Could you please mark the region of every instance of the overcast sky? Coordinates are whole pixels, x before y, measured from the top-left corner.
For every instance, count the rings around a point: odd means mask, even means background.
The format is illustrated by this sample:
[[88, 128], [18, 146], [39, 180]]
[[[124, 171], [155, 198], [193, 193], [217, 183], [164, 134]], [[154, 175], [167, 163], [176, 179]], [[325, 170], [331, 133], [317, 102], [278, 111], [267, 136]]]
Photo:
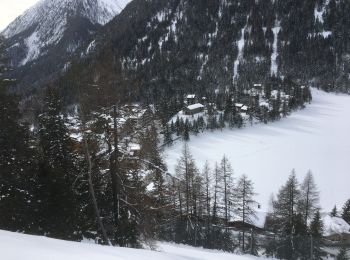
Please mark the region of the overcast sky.
[[24, 11], [40, 0], [0, 0], [0, 31], [1, 31], [6, 28], [7, 25], [14, 20], [17, 16], [21, 15]]

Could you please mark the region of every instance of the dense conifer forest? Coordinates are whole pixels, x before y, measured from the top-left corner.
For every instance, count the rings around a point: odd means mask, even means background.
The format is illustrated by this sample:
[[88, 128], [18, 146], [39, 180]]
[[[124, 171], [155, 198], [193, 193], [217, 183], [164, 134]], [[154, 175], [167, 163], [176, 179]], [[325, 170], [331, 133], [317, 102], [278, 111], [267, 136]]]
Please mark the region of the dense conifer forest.
[[[337, 239], [336, 243], [325, 235], [324, 216], [341, 219], [350, 225], [350, 198], [339, 211], [335, 206], [331, 213], [321, 212], [320, 192], [311, 170], [300, 180], [293, 169], [279, 190], [265, 192], [272, 193], [268, 212], [260, 212], [253, 181], [246, 175], [238, 175], [227, 156], [222, 153], [222, 159], [213, 165], [208, 162], [200, 170], [188, 145], [191, 138], [204, 132], [219, 132], [228, 129], [233, 131], [258, 124], [268, 124], [285, 118], [312, 103], [312, 87], [334, 92], [349, 93], [350, 79], [350, 2], [346, 0], [223, 0], [219, 1], [203, 0], [134, 0], [108, 24], [94, 27], [95, 32], [84, 37], [74, 53], [55, 62], [42, 56], [22, 67], [12, 68], [14, 53], [9, 45], [10, 40], [0, 37], [0, 229], [73, 241], [93, 241], [97, 244], [135, 248], [155, 247], [156, 241], [166, 241], [228, 252], [281, 259], [323, 259], [326, 255], [325, 248], [331, 246], [341, 247], [336, 259], [347, 259], [347, 242]], [[164, 159], [164, 150], [178, 142], [184, 142], [174, 173], [168, 169]]]
[[[75, 108], [70, 112], [63, 108], [60, 95], [54, 87], [47, 87], [42, 109], [37, 116], [37, 121], [30, 126], [23, 120], [18, 105], [18, 97], [6, 91], [8, 86], [16, 82], [1, 76], [0, 141], [1, 191], [0, 204], [0, 229], [21, 232], [77, 241], [92, 239], [97, 243], [139, 248], [156, 240], [172, 241], [202, 247], [246, 254], [272, 256], [282, 259], [312, 259], [319, 259], [323, 254], [323, 226], [320, 213], [319, 192], [310, 170], [300, 184], [293, 170], [285, 184], [271, 200], [271, 207], [264, 226], [256, 227], [259, 206], [255, 199], [254, 184], [246, 175], [236, 176], [233, 167], [225, 155], [212, 170], [207, 163], [203, 169], [198, 169], [189, 149], [185, 142], [174, 176], [169, 173], [162, 157], [162, 147], [168, 138], [163, 129], [174, 129], [174, 137], [178, 131], [184, 140], [188, 139], [201, 120], [194, 120], [192, 125], [179, 121], [164, 124], [156, 111], [138, 106], [122, 106], [104, 107], [92, 113], [86, 113], [84, 105]], [[222, 106], [218, 124], [222, 127], [241, 127], [224, 118], [236, 118], [230, 95], [221, 95], [217, 95], [216, 106]], [[295, 109], [311, 99], [308, 92], [303, 92], [293, 101], [289, 102], [288, 109]], [[350, 209], [348, 200], [339, 214], [335, 208], [332, 216], [340, 215], [349, 222]], [[272, 106], [266, 120], [275, 120], [285, 112], [279, 103], [276, 114]], [[8, 69], [3, 58], [1, 75]], [[270, 102], [281, 102], [277, 96]], [[295, 91], [305, 90], [294, 85]], [[213, 128], [209, 120], [206, 127]]]

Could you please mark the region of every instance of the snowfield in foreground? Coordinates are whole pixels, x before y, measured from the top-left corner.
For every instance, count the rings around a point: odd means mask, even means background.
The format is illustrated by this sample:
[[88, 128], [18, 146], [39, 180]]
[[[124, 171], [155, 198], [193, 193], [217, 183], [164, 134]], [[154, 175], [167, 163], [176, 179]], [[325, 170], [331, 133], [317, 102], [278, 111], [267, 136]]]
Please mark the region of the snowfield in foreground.
[[[349, 164], [350, 156], [350, 95], [326, 93], [313, 88], [313, 102], [304, 109], [293, 113], [287, 118], [266, 125], [260, 124], [239, 129], [203, 133], [196, 136], [191, 135], [191, 139], [188, 144], [191, 151], [197, 162], [197, 166], [201, 169], [207, 159], [213, 167], [215, 161], [220, 161], [224, 154], [230, 159], [234, 170], [236, 178], [242, 174], [246, 174], [254, 181], [257, 194], [257, 200], [262, 206], [262, 211], [266, 211], [271, 193], [277, 193], [279, 189], [286, 181], [292, 169], [295, 169], [301, 182], [307, 172], [311, 168], [320, 191], [321, 205], [324, 210], [330, 211], [335, 203], [340, 208], [350, 196], [349, 184], [350, 180]], [[184, 143], [178, 142], [165, 151], [167, 164], [170, 172], [173, 173]]]
[[160, 243], [158, 248], [159, 252], [147, 250], [111, 247], [58, 240], [42, 237], [25, 235], [3, 231], [0, 231], [0, 259], [5, 260], [92, 260], [213, 260], [217, 259], [224, 260], [241, 260], [258, 259], [258, 258], [247, 256], [239, 256], [227, 253], [217, 251], [195, 248], [187, 246], [164, 243]]

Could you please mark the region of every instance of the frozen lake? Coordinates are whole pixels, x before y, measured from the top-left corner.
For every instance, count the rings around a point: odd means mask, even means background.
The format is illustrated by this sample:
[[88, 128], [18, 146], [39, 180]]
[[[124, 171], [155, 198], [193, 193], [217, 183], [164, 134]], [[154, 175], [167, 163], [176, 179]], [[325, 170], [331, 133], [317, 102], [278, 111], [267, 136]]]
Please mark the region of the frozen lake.
[[[304, 109], [293, 113], [289, 117], [267, 125], [259, 124], [241, 129], [237, 129], [203, 133], [197, 136], [192, 136], [188, 144], [200, 170], [207, 159], [213, 165], [216, 161], [220, 161], [224, 154], [230, 159], [235, 172], [236, 177], [246, 173], [254, 182], [257, 194], [257, 201], [263, 206], [262, 210], [266, 210], [271, 193], [277, 193], [279, 189], [286, 181], [292, 169], [295, 169], [301, 183], [309, 168], [312, 171], [320, 191], [321, 205], [325, 211], [329, 211], [336, 203], [338, 208], [342, 207], [345, 201], [350, 198], [350, 95], [326, 93], [313, 88], [313, 102]], [[183, 146], [183, 142], [178, 142], [165, 150], [166, 160], [170, 172], [173, 173]]]

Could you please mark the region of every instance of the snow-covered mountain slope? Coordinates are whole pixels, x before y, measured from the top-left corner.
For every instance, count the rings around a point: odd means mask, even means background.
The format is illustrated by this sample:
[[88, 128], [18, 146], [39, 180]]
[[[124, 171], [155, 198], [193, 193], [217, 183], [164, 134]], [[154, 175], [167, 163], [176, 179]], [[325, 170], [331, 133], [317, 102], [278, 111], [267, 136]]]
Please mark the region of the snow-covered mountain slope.
[[[22, 48], [25, 50], [20, 55], [22, 59], [17, 60], [18, 65], [22, 66], [36, 59], [48, 51], [48, 48], [53, 45], [57, 45], [62, 39], [67, 30], [72, 26], [71, 22], [75, 20], [77, 17], [88, 20], [93, 25], [104, 25], [120, 12], [130, 0], [41, 0], [36, 5], [29, 9], [22, 15], [15, 19], [2, 33], [4, 37], [10, 39], [13, 48]], [[73, 52], [79, 45], [79, 32], [76, 32], [76, 39], [71, 38], [67, 45], [67, 52]]]
[[[224, 154], [230, 159], [236, 178], [244, 173], [254, 182], [255, 190], [258, 194], [256, 199], [262, 206], [263, 211], [267, 211], [269, 198], [271, 193], [277, 193], [280, 187], [284, 185], [292, 169], [294, 168], [300, 181], [311, 168], [320, 192], [321, 205], [324, 211], [330, 211], [336, 203], [340, 208], [349, 197], [349, 165], [350, 143], [349, 135], [350, 131], [349, 113], [350, 109], [350, 95], [330, 94], [313, 88], [313, 102], [304, 109], [295, 112], [286, 119], [266, 125], [260, 124], [239, 129], [203, 133], [192, 137], [188, 144], [191, 151], [201, 170], [206, 160], [210, 161], [212, 168], [215, 161], [219, 162]], [[169, 171], [173, 173], [183, 147], [183, 142], [178, 142], [166, 150], [166, 159]]]
[[3, 231], [0, 231], [0, 253], [1, 259], [8, 260], [20, 260], [24, 259], [29, 260], [74, 260], [146, 260], [212, 260], [216, 259], [225, 260], [240, 260], [259, 259], [255, 257], [242, 256], [211, 250], [206, 250], [187, 246], [164, 243], [158, 243], [158, 250], [161, 252], [146, 250], [100, 246], [92, 244], [70, 242], [42, 237], [25, 235]]
[[62, 18], [75, 12], [79, 12], [93, 23], [105, 24], [124, 8], [124, 6], [130, 1], [122, 0], [82, 0], [78, 1], [74, 0], [42, 0], [29, 9], [22, 15], [17, 18], [3, 31], [3, 35], [8, 38], [12, 37], [36, 24], [38, 29], [37, 31], [44, 34], [53, 29], [52, 27], [64, 27], [66, 23], [66, 20], [55, 21], [55, 19]]

